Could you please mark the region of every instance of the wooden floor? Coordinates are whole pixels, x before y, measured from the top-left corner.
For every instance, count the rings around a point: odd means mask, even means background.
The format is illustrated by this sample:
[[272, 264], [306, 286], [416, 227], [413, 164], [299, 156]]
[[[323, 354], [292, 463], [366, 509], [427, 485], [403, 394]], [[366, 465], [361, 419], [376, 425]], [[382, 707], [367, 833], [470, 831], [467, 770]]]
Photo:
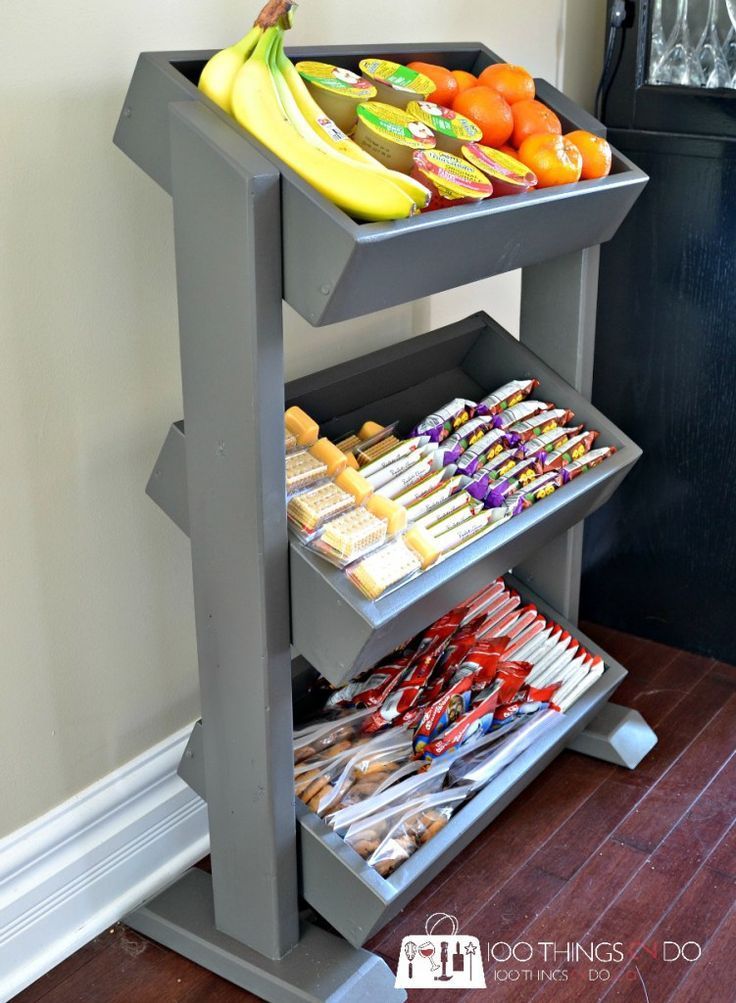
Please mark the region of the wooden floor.
[[[569, 752], [564, 753], [368, 947], [381, 953], [394, 968], [403, 936], [422, 934], [426, 917], [435, 910], [457, 915], [463, 931], [479, 937], [482, 944], [554, 942], [558, 949], [569, 943], [622, 942], [628, 961], [618, 964], [565, 963], [567, 982], [538, 981], [540, 970], [551, 972], [554, 964], [486, 964], [487, 991], [431, 990], [410, 992], [411, 1003], [459, 1003], [463, 1001], [625, 1001], [629, 1003], [731, 1003], [736, 997], [733, 955], [736, 944], [736, 755], [736, 668], [590, 625], [586, 631], [631, 671], [615, 699], [640, 710], [657, 731], [660, 744], [633, 773]], [[255, 998], [118, 924], [15, 998], [18, 1003], [239, 1003]], [[662, 960], [662, 942], [686, 943], [688, 956], [703, 952], [696, 962]], [[531, 970], [530, 981], [502, 981], [513, 970]], [[609, 981], [588, 981], [590, 968], [610, 973]]]

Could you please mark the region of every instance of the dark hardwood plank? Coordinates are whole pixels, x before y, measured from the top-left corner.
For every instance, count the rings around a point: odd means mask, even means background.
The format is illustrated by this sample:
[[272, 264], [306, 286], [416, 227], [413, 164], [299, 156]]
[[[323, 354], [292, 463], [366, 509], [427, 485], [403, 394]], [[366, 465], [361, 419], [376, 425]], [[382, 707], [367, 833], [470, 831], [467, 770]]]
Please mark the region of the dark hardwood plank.
[[211, 973], [207, 972], [204, 978], [198, 981], [197, 985], [179, 997], [179, 1003], [259, 1003], [260, 998]]
[[736, 696], [733, 696], [717, 713], [707, 727], [690, 745], [677, 762], [638, 804], [636, 810], [615, 830], [614, 837], [648, 852], [658, 845], [675, 822], [690, 805], [732, 754], [733, 737], [736, 733]]
[[[630, 875], [626, 883], [591, 928], [580, 932], [577, 939], [586, 941], [619, 940], [632, 949], [634, 945], [650, 944], [652, 932], [684, 893], [705, 858], [719, 844], [733, 824], [733, 803], [722, 807], [724, 796], [729, 789], [733, 790], [736, 773], [736, 759], [732, 759], [735, 768], [727, 776], [724, 770], [697, 802], [699, 810], [687, 811], [651, 856], [642, 854], [640, 867]], [[560, 998], [564, 1000], [586, 1000], [585, 970], [589, 967], [586, 963], [569, 965], [571, 979], [570, 986], [562, 991]], [[611, 970], [610, 987], [625, 972], [622, 966]]]
[[35, 1003], [43, 998], [54, 988], [87, 964], [100, 953], [112, 946], [115, 938], [121, 935], [121, 925], [116, 923], [115, 927], [111, 928], [89, 942], [46, 974], [13, 998], [13, 1003]]
[[193, 991], [211, 976], [208, 972], [179, 955], [165, 949], [125, 927], [120, 927], [120, 933], [109, 948], [95, 956], [82, 968], [60, 983], [43, 997], [44, 1003], [117, 1003], [179, 1003], [185, 994]]
[[[690, 975], [694, 963], [677, 956], [673, 949], [669, 955], [673, 960], [664, 961], [661, 956], [661, 946], [665, 940], [681, 946], [695, 942], [702, 951], [733, 905], [736, 892], [736, 878], [723, 872], [716, 866], [720, 857], [736, 857], [736, 825], [732, 827], [701, 867], [671, 910], [665, 913], [658, 925], [647, 935], [647, 944], [658, 947], [659, 955], [656, 959], [646, 952], [639, 952], [635, 961], [623, 971], [607, 997], [620, 1003], [640, 1003], [642, 996], [641, 979], [653, 999], [667, 1000], [682, 981]], [[687, 946], [687, 958], [696, 957], [696, 951]]]
[[[594, 924], [601, 912], [601, 888], [622, 887], [641, 866], [643, 857], [640, 851], [608, 839], [577, 874], [563, 886], [550, 907], [546, 908], [524, 931], [519, 940], [534, 945], [549, 941], [561, 946], [579, 938], [580, 934]], [[505, 971], [518, 965], [500, 963], [486, 965], [487, 984], [493, 984], [493, 1003], [513, 1003], [532, 999], [540, 989], [539, 980], [528, 983], [494, 982], [497, 972], [502, 978]], [[556, 967], [552, 962], [545, 963], [543, 955], [537, 957], [534, 965], [524, 966], [550, 971]], [[470, 998], [481, 1003], [482, 993], [474, 993]], [[493, 933], [493, 940], [498, 939], [494, 931], [484, 929], [484, 935]]]
[[728, 1003], [732, 1000], [734, 995], [733, 972], [733, 954], [736, 935], [736, 908], [732, 908], [722, 922], [718, 930], [708, 944], [701, 959], [671, 997], [669, 1003]]

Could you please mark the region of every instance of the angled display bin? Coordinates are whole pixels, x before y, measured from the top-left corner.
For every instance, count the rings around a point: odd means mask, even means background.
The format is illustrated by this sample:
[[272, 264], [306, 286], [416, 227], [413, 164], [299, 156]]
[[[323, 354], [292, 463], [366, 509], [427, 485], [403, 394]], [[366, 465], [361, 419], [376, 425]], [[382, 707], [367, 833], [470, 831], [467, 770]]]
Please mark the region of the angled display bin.
[[[525, 603], [531, 603], [570, 633], [587, 649], [604, 660], [605, 671], [598, 681], [559, 720], [555, 726], [514, 760], [489, 784], [457, 812], [443, 831], [409, 858], [388, 878], [382, 877], [316, 814], [297, 800], [300, 848], [300, 889], [305, 900], [352, 944], [358, 948], [372, 937], [402, 909], [510, 803], [593, 718], [627, 674], [624, 668], [517, 579], [508, 577], [509, 584], [518, 591]], [[189, 748], [191, 754], [182, 775], [205, 800], [206, 784], [201, 768], [201, 721], [194, 729]]]
[[[646, 175], [614, 150], [612, 172], [607, 178], [501, 198], [387, 223], [357, 223], [327, 200], [253, 138], [246, 139], [267, 160], [278, 165], [282, 178], [283, 298], [313, 326], [328, 324], [407, 302], [440, 291], [605, 242], [613, 236], [647, 182]], [[114, 141], [167, 191], [172, 191], [168, 123], [171, 102], [197, 101], [244, 138], [248, 134], [228, 115], [196, 89], [196, 81], [211, 52], [142, 53], [138, 62]], [[291, 50], [294, 59], [319, 59], [355, 68], [364, 55], [386, 55], [399, 61], [417, 58], [406, 46], [369, 46], [357, 53], [354, 48], [330, 47]], [[474, 43], [449, 47], [425, 47], [419, 54], [448, 65], [478, 72], [499, 58], [486, 48]], [[600, 131], [601, 125], [549, 84], [537, 81], [540, 97], [560, 116], [565, 131], [583, 128]], [[468, 248], [481, 248], [483, 254], [468, 254]], [[319, 245], [319, 255], [307, 251]]]
[[339, 685], [376, 662], [489, 581], [524, 560], [539, 547], [572, 526], [606, 502], [642, 453], [637, 446], [531, 351], [482, 312], [460, 322], [287, 385], [287, 405], [299, 404], [320, 423], [323, 434], [337, 441], [368, 418], [386, 425], [398, 420], [400, 433], [406, 436], [419, 420], [456, 396], [476, 400], [510, 380], [536, 377], [541, 383], [533, 395], [575, 412], [575, 421], [600, 432], [599, 444], [615, 446], [617, 453], [596, 468], [378, 600], [365, 599], [344, 573], [299, 543], [291, 543], [292, 643], [332, 684]]
[[[202, 715], [179, 771], [190, 785], [207, 796], [213, 874], [193, 871], [125, 919], [129, 925], [259, 996], [276, 1002], [404, 1000], [385, 961], [359, 947], [429, 882], [576, 734], [589, 753], [608, 759], [605, 736], [588, 722], [605, 706], [608, 724], [631, 713], [606, 702], [626, 672], [607, 658], [605, 673], [563, 719], [452, 819], [445, 829], [388, 879], [382, 879], [315, 817], [294, 804], [293, 719], [308, 698], [315, 668], [334, 684], [346, 681], [511, 566], [532, 589], [569, 619], [575, 620], [581, 553], [581, 520], [609, 497], [639, 455], [638, 447], [589, 404], [599, 244], [612, 238], [648, 179], [615, 150], [610, 177], [421, 215], [394, 223], [358, 223], [320, 195], [197, 90], [197, 79], [211, 51], [143, 53], [139, 58], [115, 133], [115, 144], [173, 198], [184, 419], [171, 426], [147, 492], [190, 538]], [[358, 418], [401, 423], [401, 431], [455, 395], [477, 398], [508, 378], [540, 378], [539, 395], [571, 410], [617, 452], [598, 467], [374, 604], [363, 600], [344, 575], [287, 538], [282, 412], [287, 404], [301, 404], [329, 437], [351, 429]], [[284, 386], [283, 300], [314, 326], [345, 320], [518, 268], [523, 268], [519, 342], [483, 314]], [[325, 60], [354, 68], [364, 55], [430, 60], [477, 73], [499, 58], [477, 42], [453, 45], [338, 47], [291, 50], [292, 57]], [[537, 95], [561, 117], [565, 131], [582, 127], [603, 135], [603, 126], [542, 80]], [[310, 921], [303, 899], [333, 926]]]
[[[608, 499], [641, 455], [639, 448], [539, 358], [482, 312], [457, 323], [286, 385], [286, 405], [300, 405], [319, 422], [323, 434], [337, 441], [368, 418], [387, 424], [398, 421], [400, 434], [407, 434], [418, 420], [446, 401], [460, 396], [476, 400], [511, 379], [536, 378], [541, 382], [534, 395], [575, 412], [575, 421], [600, 432], [600, 444], [614, 446], [617, 452], [603, 464], [377, 601], [366, 600], [343, 572], [295, 540], [290, 546], [291, 640], [295, 648], [331, 683], [339, 686], [380, 659], [499, 574], [521, 562], [543, 544], [579, 522]], [[189, 532], [186, 502], [186, 449], [183, 423], [177, 423], [170, 431], [147, 489], [149, 494], [185, 532]], [[384, 396], [375, 399], [377, 386]]]
[[360, 947], [397, 914], [515, 798], [589, 723], [626, 676], [626, 670], [519, 581], [510, 579], [525, 601], [535, 605], [569, 632], [594, 654], [603, 657], [606, 667], [602, 676], [560, 719], [554, 728], [534, 743], [456, 813], [441, 833], [418, 850], [388, 878], [383, 878], [314, 813], [297, 801], [297, 809], [300, 831], [300, 860], [301, 888], [304, 898], [352, 944]]

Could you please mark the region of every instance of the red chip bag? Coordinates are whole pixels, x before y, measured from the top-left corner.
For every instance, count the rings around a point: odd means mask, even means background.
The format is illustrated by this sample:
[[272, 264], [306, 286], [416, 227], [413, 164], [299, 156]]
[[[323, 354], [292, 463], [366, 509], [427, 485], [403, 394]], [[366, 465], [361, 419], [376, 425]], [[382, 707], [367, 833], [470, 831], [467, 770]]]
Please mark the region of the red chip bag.
[[498, 701], [499, 705], [511, 702], [517, 695], [532, 669], [531, 663], [525, 662], [504, 662], [497, 667], [496, 677], [501, 683]]
[[471, 676], [473, 689], [477, 692], [489, 686], [493, 682], [503, 652], [508, 645], [508, 637], [498, 637], [477, 641], [468, 652], [465, 659], [454, 675], [452, 683], [467, 676]]
[[394, 723], [396, 719], [419, 704], [425, 686], [451, 638], [458, 628], [465, 614], [465, 607], [459, 607], [449, 613], [427, 629], [411, 659], [408, 670], [397, 686], [384, 702], [367, 721], [364, 730], [370, 733]]
[[498, 695], [501, 684], [497, 680], [492, 686], [481, 694], [478, 700], [467, 713], [454, 723], [445, 729], [440, 736], [425, 747], [423, 754], [425, 758], [434, 759], [457, 748], [466, 742], [474, 735], [479, 732], [483, 734], [489, 731], [493, 725], [494, 715], [498, 702]]
[[367, 677], [360, 680], [354, 680], [333, 693], [327, 702], [327, 706], [342, 706], [373, 707], [380, 706], [385, 700], [389, 694], [400, 682], [411, 662], [411, 655], [403, 655], [386, 664], [377, 666]]

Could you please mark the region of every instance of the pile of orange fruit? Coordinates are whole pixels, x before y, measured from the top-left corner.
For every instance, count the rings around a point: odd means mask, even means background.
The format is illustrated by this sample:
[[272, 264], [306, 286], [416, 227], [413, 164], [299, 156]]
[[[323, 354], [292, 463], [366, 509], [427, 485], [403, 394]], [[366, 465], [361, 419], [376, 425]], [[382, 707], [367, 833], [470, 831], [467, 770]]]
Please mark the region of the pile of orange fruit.
[[611, 148], [605, 139], [581, 129], [562, 136], [562, 124], [554, 112], [537, 99], [534, 78], [522, 67], [504, 63], [490, 65], [477, 77], [470, 73], [423, 62], [411, 62], [408, 66], [430, 78], [437, 87], [430, 99], [437, 104], [451, 109], [474, 122], [483, 132], [482, 143], [512, 156], [535, 174], [540, 188], [566, 184], [607, 176], [611, 169]]

